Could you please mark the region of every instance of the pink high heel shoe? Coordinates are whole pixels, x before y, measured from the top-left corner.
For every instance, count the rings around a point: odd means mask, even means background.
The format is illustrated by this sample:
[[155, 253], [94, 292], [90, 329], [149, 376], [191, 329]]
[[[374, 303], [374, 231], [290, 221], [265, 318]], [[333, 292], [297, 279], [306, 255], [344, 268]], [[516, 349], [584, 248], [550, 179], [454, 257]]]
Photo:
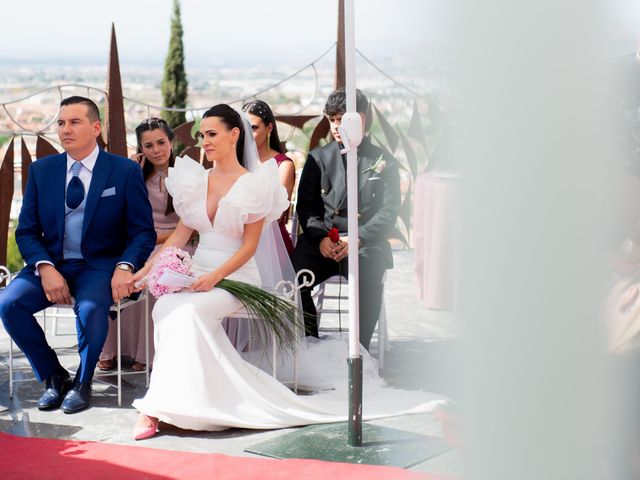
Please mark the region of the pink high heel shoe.
[[147, 439], [153, 437], [157, 433], [159, 421], [158, 418], [153, 417], [142, 414], [138, 419], [134, 428], [133, 433], [134, 440], [142, 440]]

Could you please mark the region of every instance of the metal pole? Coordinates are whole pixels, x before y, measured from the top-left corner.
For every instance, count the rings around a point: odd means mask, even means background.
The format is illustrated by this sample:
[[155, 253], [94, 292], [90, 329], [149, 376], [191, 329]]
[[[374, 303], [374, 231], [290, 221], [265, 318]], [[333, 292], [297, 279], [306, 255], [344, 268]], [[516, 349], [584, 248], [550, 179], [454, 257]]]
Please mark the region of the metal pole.
[[346, 87], [345, 70], [345, 13], [345, 0], [338, 0], [338, 19], [337, 32], [336, 55], [336, 72], [334, 84], [335, 89]]
[[121, 407], [122, 396], [121, 392], [122, 384], [122, 374], [121, 351], [121, 301], [118, 301], [116, 308], [117, 310], [117, 320], [116, 318], [117, 326], [117, 378], [118, 400], [118, 406]]
[[149, 296], [150, 294], [148, 290], [143, 292], [145, 300], [144, 299], [145, 319], [145, 357], [146, 361], [145, 376], [145, 382], [146, 388], [149, 388], [150, 372], [149, 337]]
[[[357, 145], [347, 151], [348, 232], [349, 306], [349, 410], [348, 437], [350, 446], [362, 446], [362, 358], [360, 354], [359, 333], [359, 267], [358, 244], [358, 183], [357, 160]], [[355, 77], [354, 0], [345, 0], [344, 30], [345, 34], [345, 71], [346, 113], [356, 113]]]

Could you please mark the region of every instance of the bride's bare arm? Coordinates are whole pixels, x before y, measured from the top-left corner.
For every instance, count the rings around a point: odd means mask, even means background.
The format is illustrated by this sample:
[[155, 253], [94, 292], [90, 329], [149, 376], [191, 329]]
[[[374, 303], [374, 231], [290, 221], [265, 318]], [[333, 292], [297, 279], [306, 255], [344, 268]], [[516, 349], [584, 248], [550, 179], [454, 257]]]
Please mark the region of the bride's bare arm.
[[264, 219], [257, 222], [249, 224], [245, 224], [242, 245], [229, 259], [214, 271], [199, 277], [192, 285], [189, 290], [194, 291], [208, 291], [214, 288], [216, 284], [241, 267], [254, 255], [258, 245], [263, 226]]
[[182, 220], [180, 220], [177, 225], [175, 229], [169, 237], [165, 241], [162, 248], [158, 251], [162, 251], [165, 247], [174, 246], [179, 248], [183, 248], [192, 236], [194, 229], [190, 228], [183, 224]]
[[[151, 257], [147, 261], [144, 267], [131, 277], [128, 283], [130, 284], [134, 284], [142, 279], [147, 275], [153, 264], [153, 259], [162, 251], [168, 247], [172, 246], [180, 248], [184, 247], [191, 237], [194, 230], [192, 228], [188, 227], [180, 220], [172, 233], [165, 241], [160, 249]], [[142, 286], [136, 289], [141, 290]]]

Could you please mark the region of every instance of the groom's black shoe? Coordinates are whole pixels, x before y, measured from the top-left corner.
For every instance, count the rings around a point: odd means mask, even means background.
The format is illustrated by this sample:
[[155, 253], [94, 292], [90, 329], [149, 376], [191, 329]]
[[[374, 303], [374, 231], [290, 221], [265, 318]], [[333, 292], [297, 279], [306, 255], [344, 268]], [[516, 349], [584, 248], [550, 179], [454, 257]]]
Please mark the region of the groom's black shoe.
[[61, 405], [65, 396], [72, 386], [72, 382], [68, 373], [65, 369], [59, 372], [51, 375], [46, 381], [46, 387], [44, 392], [37, 403], [37, 408], [41, 410], [49, 410], [57, 408]]
[[83, 382], [74, 383], [73, 387], [67, 394], [62, 402], [61, 409], [65, 414], [71, 414], [79, 412], [88, 408], [90, 403], [91, 395], [91, 387], [92, 389], [91, 381]]

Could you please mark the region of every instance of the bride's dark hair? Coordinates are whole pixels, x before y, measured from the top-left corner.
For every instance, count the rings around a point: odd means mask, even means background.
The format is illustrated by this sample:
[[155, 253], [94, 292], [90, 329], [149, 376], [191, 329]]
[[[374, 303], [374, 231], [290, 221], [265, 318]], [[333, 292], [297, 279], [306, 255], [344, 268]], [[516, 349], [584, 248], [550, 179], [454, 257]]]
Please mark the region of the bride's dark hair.
[[239, 163], [246, 168], [243, 156], [244, 150], [244, 139], [245, 133], [243, 123], [239, 113], [227, 104], [219, 104], [212, 107], [204, 113], [202, 118], [214, 117], [218, 117], [225, 126], [230, 130], [235, 127], [240, 131], [238, 140], [236, 144], [236, 152]]

